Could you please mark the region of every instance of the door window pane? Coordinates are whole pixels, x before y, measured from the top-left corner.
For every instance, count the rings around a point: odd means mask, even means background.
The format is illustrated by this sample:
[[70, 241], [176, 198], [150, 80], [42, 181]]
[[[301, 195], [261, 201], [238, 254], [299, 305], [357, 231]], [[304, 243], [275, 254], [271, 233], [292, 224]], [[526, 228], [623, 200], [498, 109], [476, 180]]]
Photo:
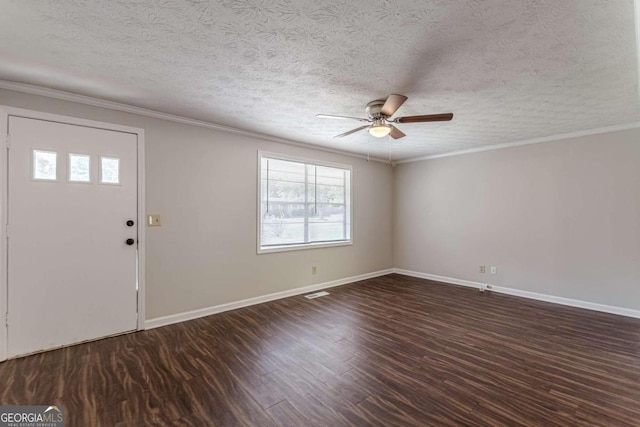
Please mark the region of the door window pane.
[[90, 171], [90, 155], [73, 154], [69, 154], [69, 181], [74, 182], [91, 182]]
[[120, 159], [116, 158], [106, 157], [101, 157], [101, 178], [100, 182], [103, 184], [120, 184], [119, 167]]
[[57, 153], [48, 151], [33, 150], [33, 179], [38, 180], [44, 180], [55, 181], [57, 178]]

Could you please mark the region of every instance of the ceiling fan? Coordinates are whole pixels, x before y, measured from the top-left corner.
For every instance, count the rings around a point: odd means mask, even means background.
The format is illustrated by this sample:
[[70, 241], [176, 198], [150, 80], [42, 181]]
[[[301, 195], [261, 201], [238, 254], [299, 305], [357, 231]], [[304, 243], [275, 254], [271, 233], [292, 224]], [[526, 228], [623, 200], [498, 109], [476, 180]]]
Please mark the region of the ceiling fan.
[[366, 111], [368, 118], [362, 118], [322, 114], [318, 114], [317, 117], [322, 118], [353, 120], [370, 123], [333, 137], [340, 138], [368, 128], [369, 133], [375, 137], [383, 137], [389, 135], [394, 139], [398, 139], [407, 136], [392, 124], [401, 123], [411, 123], [445, 121], [450, 121], [453, 117], [453, 113], [449, 113], [425, 115], [398, 117], [394, 119], [389, 119], [400, 107], [407, 100], [406, 96], [395, 94], [391, 94], [385, 99], [372, 101], [367, 104]]

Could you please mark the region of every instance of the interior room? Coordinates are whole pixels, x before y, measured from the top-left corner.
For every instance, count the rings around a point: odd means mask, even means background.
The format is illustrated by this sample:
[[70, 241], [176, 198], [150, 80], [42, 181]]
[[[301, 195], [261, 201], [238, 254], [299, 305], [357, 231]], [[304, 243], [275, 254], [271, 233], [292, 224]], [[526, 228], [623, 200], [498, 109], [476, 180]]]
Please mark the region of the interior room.
[[38, 1], [0, 0], [0, 307], [0, 424], [73, 426], [640, 426], [640, 163], [639, 10], [635, 0], [486, 0], [438, 1], [236, 0]]

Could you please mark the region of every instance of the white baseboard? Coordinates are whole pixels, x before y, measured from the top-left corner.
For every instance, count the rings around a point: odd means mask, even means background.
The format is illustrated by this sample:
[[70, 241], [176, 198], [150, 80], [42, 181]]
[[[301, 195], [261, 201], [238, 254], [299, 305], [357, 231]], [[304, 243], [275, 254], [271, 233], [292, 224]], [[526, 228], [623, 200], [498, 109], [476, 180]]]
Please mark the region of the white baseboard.
[[452, 284], [469, 287], [472, 287], [476, 289], [486, 289], [486, 285], [482, 283], [460, 279], [456, 279], [447, 277], [424, 273], [401, 269], [394, 268], [394, 273], [413, 277], [426, 279], [449, 284]]
[[[219, 305], [147, 320], [144, 322], [145, 329], [151, 329], [190, 320], [240, 308], [275, 300], [351, 283], [371, 278], [382, 276], [393, 273], [436, 281], [442, 283], [458, 285], [478, 289], [488, 290], [488, 285], [484, 283], [401, 269], [393, 268], [307, 286]], [[492, 285], [490, 291], [547, 302], [636, 318], [640, 318], [640, 311], [636, 310], [566, 298]]]
[[492, 285], [490, 290], [487, 284], [471, 281], [406, 270], [394, 268], [394, 273], [414, 277], [426, 279], [444, 283], [472, 287], [478, 289], [489, 290], [493, 292], [505, 294], [563, 305], [630, 317], [635, 318], [640, 318], [640, 310], [636, 310], [620, 307], [601, 304], [561, 297], [538, 293], [511, 288]]
[[371, 278], [387, 275], [393, 273], [395, 269], [388, 269], [330, 281], [322, 283], [269, 294], [242, 300], [195, 310], [146, 320], [144, 325], [146, 329], [151, 329], [177, 323], [195, 319], [223, 312], [266, 302], [312, 292], [319, 290], [351, 283]]

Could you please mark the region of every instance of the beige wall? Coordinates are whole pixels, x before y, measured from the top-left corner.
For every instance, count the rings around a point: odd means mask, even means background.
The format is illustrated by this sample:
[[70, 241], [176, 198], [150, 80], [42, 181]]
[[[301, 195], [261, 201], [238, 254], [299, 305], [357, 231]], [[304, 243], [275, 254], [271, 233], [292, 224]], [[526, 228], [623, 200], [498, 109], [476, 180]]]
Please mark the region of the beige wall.
[[[147, 228], [146, 310], [148, 319], [221, 304], [318, 283], [391, 268], [392, 264], [392, 166], [346, 156], [275, 143], [259, 139], [36, 96], [0, 90], [0, 105], [4, 105], [144, 128], [146, 135], [146, 204], [148, 213], [162, 214], [163, 227]], [[256, 255], [256, 201], [257, 149], [353, 165], [354, 233], [352, 246], [317, 249]], [[311, 275], [311, 265], [318, 265], [318, 275]]]
[[[640, 129], [398, 165], [393, 172], [389, 165], [232, 134], [0, 89], [0, 104], [144, 128], [146, 132], [146, 200], [148, 213], [161, 213], [165, 225], [147, 230], [147, 315], [149, 319], [389, 268], [399, 268], [603, 304], [635, 309], [640, 308]], [[354, 189], [354, 246], [256, 255], [256, 158], [258, 149], [353, 165]], [[498, 275], [478, 274], [478, 264], [497, 265]], [[318, 275], [310, 275], [311, 265], [318, 265]]]
[[[397, 165], [394, 172], [394, 263], [397, 268], [490, 284], [556, 296], [634, 309], [640, 308], [640, 130], [630, 130], [552, 142]], [[478, 274], [479, 264], [498, 266], [498, 275]]]

